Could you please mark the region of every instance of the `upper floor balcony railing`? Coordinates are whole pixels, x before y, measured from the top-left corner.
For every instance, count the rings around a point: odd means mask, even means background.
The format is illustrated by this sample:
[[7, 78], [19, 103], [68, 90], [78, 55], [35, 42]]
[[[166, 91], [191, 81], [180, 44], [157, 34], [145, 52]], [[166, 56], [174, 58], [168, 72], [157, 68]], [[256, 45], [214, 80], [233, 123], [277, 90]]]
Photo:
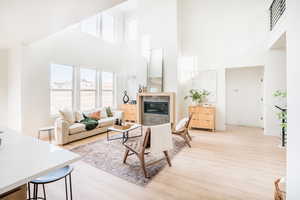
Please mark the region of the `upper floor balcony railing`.
[[273, 0], [273, 1], [269, 9], [270, 13], [270, 30], [272, 31], [275, 26], [280, 18], [284, 13], [286, 9], [286, 0]]

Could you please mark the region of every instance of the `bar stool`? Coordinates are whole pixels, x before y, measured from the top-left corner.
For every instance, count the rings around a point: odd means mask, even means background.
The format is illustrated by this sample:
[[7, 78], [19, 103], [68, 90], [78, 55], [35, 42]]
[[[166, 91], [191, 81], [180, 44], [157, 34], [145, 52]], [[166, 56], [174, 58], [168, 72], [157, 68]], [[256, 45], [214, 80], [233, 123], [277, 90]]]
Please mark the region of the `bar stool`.
[[[38, 178], [28, 183], [28, 195], [29, 199], [27, 200], [36, 200], [41, 199], [46, 200], [46, 196], [45, 185], [46, 184], [50, 183], [55, 182], [64, 178], [65, 180], [65, 186], [66, 200], [68, 200], [68, 196], [67, 177], [69, 177], [70, 198], [72, 200], [72, 185], [71, 174], [73, 170], [73, 167], [69, 166], [68, 166], [61, 168], [50, 173], [44, 176]], [[41, 185], [42, 185], [43, 189], [43, 197], [38, 197], [38, 186]], [[33, 198], [31, 198], [30, 184], [33, 184], [34, 188], [33, 189]]]

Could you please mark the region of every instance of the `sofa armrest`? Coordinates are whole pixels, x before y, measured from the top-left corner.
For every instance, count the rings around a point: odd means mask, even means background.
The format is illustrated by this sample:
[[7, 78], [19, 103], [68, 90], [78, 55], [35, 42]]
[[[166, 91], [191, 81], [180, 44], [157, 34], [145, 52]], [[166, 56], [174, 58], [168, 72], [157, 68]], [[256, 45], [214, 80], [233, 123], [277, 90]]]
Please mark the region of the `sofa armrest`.
[[62, 145], [68, 143], [68, 139], [70, 123], [60, 118], [57, 118], [55, 122], [55, 136], [56, 142], [58, 145]]
[[122, 119], [123, 117], [123, 111], [117, 110], [113, 110], [115, 111], [112, 111], [114, 117], [118, 119]]

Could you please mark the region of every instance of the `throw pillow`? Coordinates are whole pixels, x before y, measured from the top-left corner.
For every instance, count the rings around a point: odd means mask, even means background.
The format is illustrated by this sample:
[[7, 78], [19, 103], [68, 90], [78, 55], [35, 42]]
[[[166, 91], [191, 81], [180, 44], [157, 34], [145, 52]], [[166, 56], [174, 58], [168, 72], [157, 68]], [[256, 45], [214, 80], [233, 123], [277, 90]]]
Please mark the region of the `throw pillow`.
[[68, 108], [64, 108], [61, 110], [59, 110], [59, 113], [62, 119], [72, 124], [75, 122], [75, 117], [73, 111]]
[[110, 107], [108, 107], [107, 106], [106, 111], [108, 117], [113, 117], [113, 114]]
[[185, 128], [185, 126], [189, 118], [185, 117], [187, 118], [184, 118], [181, 120], [180, 121], [176, 126], [175, 130], [178, 131], [179, 131]]
[[100, 109], [101, 113], [101, 118], [107, 118], [108, 116], [107, 117], [107, 112], [105, 107], [104, 107]]
[[84, 119], [83, 115], [84, 114], [79, 111], [75, 111], [74, 115], [75, 113], [75, 118], [76, 122], [79, 122]]
[[101, 118], [101, 111], [98, 111], [90, 113], [90, 115], [88, 117], [95, 120], [100, 120]]

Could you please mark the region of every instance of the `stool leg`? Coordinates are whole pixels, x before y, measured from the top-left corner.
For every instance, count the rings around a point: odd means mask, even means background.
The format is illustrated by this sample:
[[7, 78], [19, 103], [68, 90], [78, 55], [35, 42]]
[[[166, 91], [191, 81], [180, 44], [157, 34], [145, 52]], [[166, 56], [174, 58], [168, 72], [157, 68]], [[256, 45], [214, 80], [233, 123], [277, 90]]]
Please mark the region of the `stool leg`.
[[27, 188], [28, 186], [28, 196], [29, 200], [31, 200], [31, 193], [30, 188], [30, 184], [29, 182]]
[[70, 191], [70, 196], [71, 200], [73, 199], [72, 196], [73, 196], [72, 193], [72, 185], [71, 174], [70, 172], [69, 177]]
[[43, 192], [44, 200], [46, 200], [46, 194], [45, 189], [45, 185], [43, 183], [42, 187], [43, 185]]
[[38, 189], [38, 185], [36, 184], [34, 184], [34, 190], [33, 199], [36, 200], [37, 200]]
[[65, 177], [65, 190], [66, 196], [66, 200], [68, 200], [68, 192], [67, 181], [67, 177]]

